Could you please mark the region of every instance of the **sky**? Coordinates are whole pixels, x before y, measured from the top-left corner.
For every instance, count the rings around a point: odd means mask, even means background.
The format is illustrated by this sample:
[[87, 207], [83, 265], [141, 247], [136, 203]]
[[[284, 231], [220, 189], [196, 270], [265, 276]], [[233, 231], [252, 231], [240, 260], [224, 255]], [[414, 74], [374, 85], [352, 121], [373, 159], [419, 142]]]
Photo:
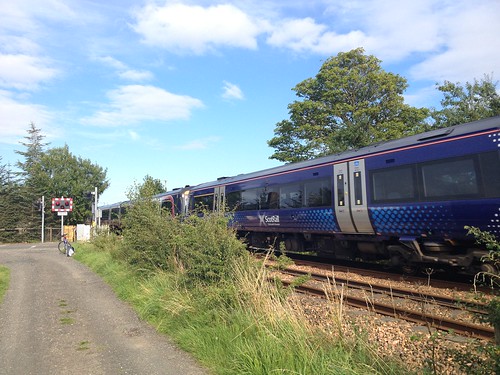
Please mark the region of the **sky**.
[[0, 0], [0, 164], [13, 167], [20, 157], [14, 150], [21, 151], [31, 122], [42, 131], [49, 148], [67, 145], [73, 155], [89, 160], [107, 170], [110, 187], [100, 195], [100, 205], [127, 200], [127, 191], [147, 175], [160, 180], [170, 189], [278, 166], [280, 162], [268, 158], [274, 153], [267, 143], [273, 137], [276, 123], [289, 118], [287, 106], [298, 98], [292, 88], [304, 80], [315, 76], [327, 58], [359, 47], [381, 60], [382, 69], [406, 78], [409, 86], [405, 93], [405, 103], [418, 107], [438, 107], [442, 96], [435, 86], [445, 80], [462, 84], [489, 76], [496, 82], [500, 76], [500, 0], [276, 0], [262, 1], [240, 0], [213, 1], [207, 0], [146, 1], [140, 0]]

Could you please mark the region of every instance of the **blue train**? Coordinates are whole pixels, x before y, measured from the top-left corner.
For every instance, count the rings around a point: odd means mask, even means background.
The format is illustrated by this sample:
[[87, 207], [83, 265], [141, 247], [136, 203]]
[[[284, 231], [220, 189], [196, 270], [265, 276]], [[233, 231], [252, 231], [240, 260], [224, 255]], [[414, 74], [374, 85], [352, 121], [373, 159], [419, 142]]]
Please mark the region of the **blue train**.
[[[500, 238], [500, 116], [437, 130], [397, 140], [376, 144], [360, 149], [237, 176], [220, 178], [215, 181], [175, 190], [155, 197], [174, 215], [187, 214], [200, 205], [212, 211], [228, 210], [232, 213], [230, 223], [251, 247], [265, 248], [283, 246], [290, 252], [313, 252], [331, 255], [339, 259], [386, 260], [397, 266], [421, 266], [437, 268], [456, 268], [472, 274], [479, 270], [498, 273], [493, 264], [480, 262], [487, 250], [475, 245], [475, 239], [468, 236], [464, 226], [475, 226]], [[103, 223], [112, 219], [114, 209], [117, 220], [122, 214], [123, 204], [102, 207]]]

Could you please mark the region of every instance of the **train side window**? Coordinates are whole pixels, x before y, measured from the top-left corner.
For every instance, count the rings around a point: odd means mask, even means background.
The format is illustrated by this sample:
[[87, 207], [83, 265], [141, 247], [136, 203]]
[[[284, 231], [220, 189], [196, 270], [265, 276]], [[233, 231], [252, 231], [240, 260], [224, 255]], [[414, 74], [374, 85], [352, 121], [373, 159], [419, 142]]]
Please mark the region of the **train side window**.
[[372, 196], [374, 202], [391, 202], [415, 200], [416, 196], [414, 169], [412, 166], [407, 166], [403, 167], [395, 167], [371, 172]]
[[281, 187], [280, 192], [280, 203], [279, 207], [284, 209], [289, 208], [301, 208], [303, 205], [302, 201], [303, 193], [301, 184], [289, 184]]
[[241, 191], [241, 210], [258, 210], [260, 205], [260, 191], [257, 189], [251, 189], [247, 190]]
[[105, 209], [101, 211], [101, 219], [104, 220], [109, 220], [110, 218], [110, 211], [109, 209]]
[[341, 207], [345, 205], [345, 193], [344, 180], [344, 176], [343, 174], [339, 174], [338, 176], [337, 174], [337, 200], [338, 200], [337, 204], [340, 208]]
[[226, 194], [226, 201], [227, 207], [229, 211], [233, 211], [233, 210], [237, 211], [242, 209], [241, 201], [242, 201], [241, 195], [241, 191], [235, 191]]
[[425, 198], [452, 198], [468, 196], [474, 196], [479, 194], [479, 189], [478, 182], [474, 160], [470, 157], [465, 159], [454, 159], [426, 164], [421, 165], [422, 178]]
[[326, 178], [328, 179], [323, 179], [307, 181], [304, 186], [305, 195], [306, 203], [306, 207], [314, 207], [331, 206], [332, 202], [332, 189], [331, 178]]
[[166, 199], [161, 202], [161, 207], [164, 211], [165, 210], [170, 213], [172, 209], [172, 202], [170, 200]]
[[355, 205], [363, 205], [362, 186], [362, 176], [361, 172], [354, 172], [354, 189]]
[[280, 190], [275, 187], [269, 187], [269, 186], [264, 189], [259, 189], [260, 194], [259, 195], [260, 197], [259, 202], [260, 206], [259, 209], [278, 209], [279, 207], [279, 191]]
[[181, 205], [181, 200], [180, 196], [175, 196], [174, 199], [175, 212], [178, 213], [180, 213], [180, 210], [182, 206]]
[[210, 211], [214, 210], [213, 209], [214, 200], [214, 196], [213, 194], [209, 194], [209, 195], [198, 196], [194, 196], [194, 208], [197, 209], [204, 209]]
[[279, 192], [275, 191], [270, 191], [272, 192], [267, 192], [267, 195], [266, 206], [262, 205], [262, 208], [271, 209], [278, 209], [279, 207]]
[[482, 178], [482, 183], [484, 187], [484, 192], [486, 197], [500, 197], [500, 152], [495, 151], [482, 154], [480, 154], [480, 162]]
[[118, 220], [120, 215], [120, 208], [119, 207], [111, 209], [111, 215], [110, 219], [113, 220]]

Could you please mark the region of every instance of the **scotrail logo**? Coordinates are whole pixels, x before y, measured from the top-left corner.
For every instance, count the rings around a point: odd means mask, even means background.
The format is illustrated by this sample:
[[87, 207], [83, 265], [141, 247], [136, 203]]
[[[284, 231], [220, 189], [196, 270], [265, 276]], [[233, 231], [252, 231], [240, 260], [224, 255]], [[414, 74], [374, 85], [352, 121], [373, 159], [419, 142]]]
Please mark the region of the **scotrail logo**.
[[280, 224], [280, 220], [279, 215], [269, 215], [263, 214], [261, 215], [259, 214], [260, 225], [263, 226], [279, 226]]

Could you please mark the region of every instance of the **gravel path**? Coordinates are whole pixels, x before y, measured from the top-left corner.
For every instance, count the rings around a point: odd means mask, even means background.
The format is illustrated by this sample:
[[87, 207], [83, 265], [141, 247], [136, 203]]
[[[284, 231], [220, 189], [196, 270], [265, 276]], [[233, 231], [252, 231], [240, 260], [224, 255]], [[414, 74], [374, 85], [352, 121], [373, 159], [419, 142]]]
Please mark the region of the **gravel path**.
[[139, 374], [205, 374], [209, 372], [200, 367], [191, 357], [177, 349], [166, 337], [157, 333], [149, 326], [140, 320], [129, 306], [117, 299], [112, 290], [97, 276], [80, 263], [59, 253], [55, 244], [21, 245], [0, 245], [0, 263], [11, 270], [10, 287], [0, 308], [0, 374]]

